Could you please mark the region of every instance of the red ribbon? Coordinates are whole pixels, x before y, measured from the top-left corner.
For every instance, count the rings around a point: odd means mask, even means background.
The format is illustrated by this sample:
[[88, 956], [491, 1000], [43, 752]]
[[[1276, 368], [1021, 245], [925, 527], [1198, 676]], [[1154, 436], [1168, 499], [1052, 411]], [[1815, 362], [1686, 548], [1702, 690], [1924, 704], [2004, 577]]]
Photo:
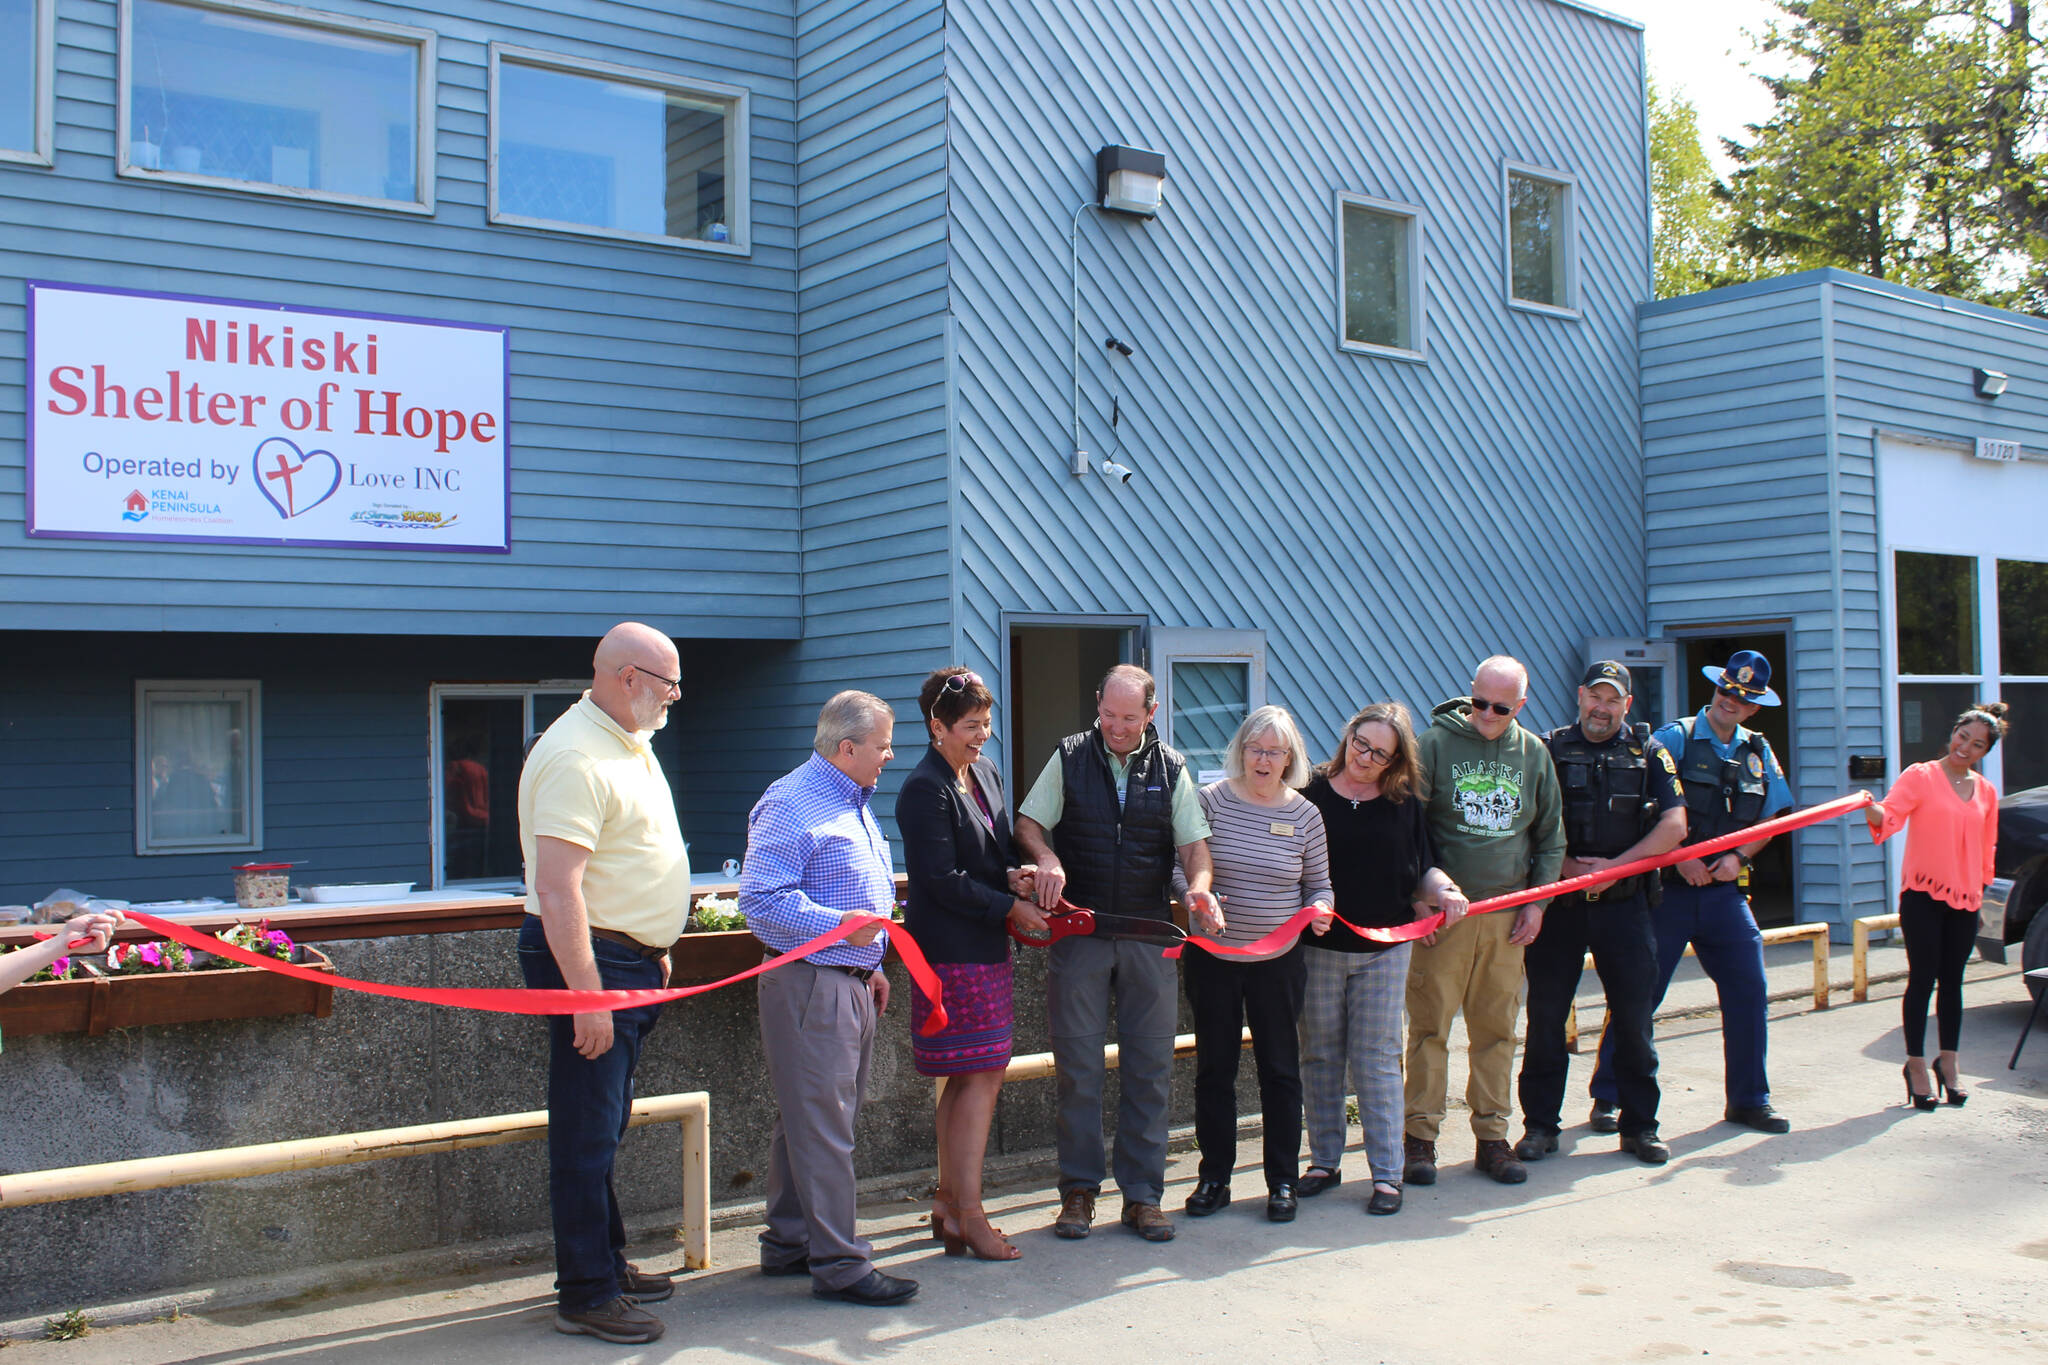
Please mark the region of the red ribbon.
[[[844, 939], [875, 922], [871, 918], [842, 924], [795, 949], [722, 980], [690, 986], [647, 990], [601, 991], [513, 988], [428, 988], [366, 981], [287, 962], [228, 943], [207, 933], [137, 911], [128, 911], [125, 918], [165, 938], [247, 965], [318, 983], [369, 994], [445, 1006], [520, 1015], [564, 1015], [631, 1008], [668, 1003], [721, 989], [807, 956]], [[913, 983], [932, 1005], [922, 1031], [928, 1037], [947, 1027], [942, 985], [912, 937], [898, 924], [884, 920]]]
[[[1513, 908], [1670, 866], [1687, 859], [1711, 857], [1737, 847], [1860, 810], [1876, 801], [1869, 791], [1858, 791], [1745, 829], [1596, 872], [1473, 902], [1467, 912], [1468, 917]], [[1288, 947], [1320, 911], [1311, 905], [1297, 912], [1285, 923], [1250, 945], [1235, 946], [1192, 935], [1188, 941], [1215, 955], [1230, 957], [1265, 956]], [[1335, 922], [1361, 938], [1386, 945], [1424, 939], [1443, 925], [1444, 915], [1440, 912], [1402, 926], [1361, 928], [1339, 918]], [[1167, 956], [1178, 956], [1179, 949], [1167, 949]]]

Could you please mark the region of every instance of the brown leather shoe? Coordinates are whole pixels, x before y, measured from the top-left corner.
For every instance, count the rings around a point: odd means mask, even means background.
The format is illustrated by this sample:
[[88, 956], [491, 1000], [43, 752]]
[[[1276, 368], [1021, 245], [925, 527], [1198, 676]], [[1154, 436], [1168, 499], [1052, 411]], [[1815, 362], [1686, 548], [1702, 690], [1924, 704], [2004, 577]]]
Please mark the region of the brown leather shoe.
[[1175, 1237], [1175, 1231], [1171, 1222], [1157, 1204], [1125, 1202], [1121, 1214], [1121, 1221], [1124, 1226], [1131, 1229], [1147, 1241], [1160, 1242], [1170, 1241]]
[[1404, 1135], [1404, 1183], [1424, 1186], [1433, 1185], [1437, 1178], [1435, 1142]]
[[1521, 1184], [1527, 1180], [1527, 1169], [1518, 1158], [1505, 1140], [1481, 1140], [1477, 1145], [1475, 1169], [1502, 1184]]
[[555, 1319], [556, 1331], [566, 1334], [587, 1334], [618, 1344], [647, 1344], [659, 1339], [666, 1330], [661, 1320], [646, 1312], [625, 1296], [617, 1296], [608, 1302], [591, 1309], [574, 1312], [558, 1308]]
[[1073, 1189], [1063, 1195], [1061, 1210], [1053, 1225], [1053, 1233], [1062, 1239], [1076, 1240], [1088, 1237], [1091, 1230], [1097, 1196], [1095, 1191], [1084, 1189]]

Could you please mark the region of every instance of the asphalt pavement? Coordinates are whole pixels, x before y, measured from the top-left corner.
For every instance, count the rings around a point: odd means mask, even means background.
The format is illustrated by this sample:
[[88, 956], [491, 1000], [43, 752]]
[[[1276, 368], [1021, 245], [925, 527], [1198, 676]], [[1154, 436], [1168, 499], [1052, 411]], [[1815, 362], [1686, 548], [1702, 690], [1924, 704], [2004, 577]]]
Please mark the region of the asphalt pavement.
[[[1900, 1104], [1897, 981], [1879, 984], [1870, 1002], [1817, 1012], [1796, 998], [1775, 1006], [1770, 1037], [1774, 1095], [1795, 1131], [1770, 1137], [1722, 1122], [1720, 1034], [1713, 1014], [1668, 1018], [1660, 1025], [1668, 1167], [1646, 1168], [1579, 1123], [1521, 1187], [1501, 1187], [1473, 1173], [1462, 1113], [1447, 1122], [1440, 1183], [1410, 1190], [1397, 1217], [1367, 1217], [1364, 1157], [1351, 1150], [1342, 1187], [1309, 1201], [1289, 1226], [1265, 1222], [1256, 1137], [1240, 1149], [1233, 1207], [1202, 1221], [1178, 1213], [1195, 1176], [1192, 1152], [1176, 1154], [1167, 1201], [1181, 1232], [1172, 1244], [1149, 1245], [1117, 1226], [1117, 1200], [1105, 1197], [1091, 1239], [1061, 1243], [1046, 1230], [1057, 1205], [1041, 1164], [989, 1202], [1025, 1255], [1012, 1265], [949, 1259], [922, 1234], [921, 1206], [897, 1201], [863, 1208], [883, 1268], [922, 1282], [917, 1299], [887, 1311], [814, 1301], [805, 1281], [759, 1277], [751, 1225], [715, 1232], [712, 1269], [684, 1275], [674, 1299], [652, 1307], [669, 1329], [653, 1347], [623, 1348], [553, 1332], [549, 1271], [529, 1263], [354, 1295], [311, 1295], [263, 1307], [205, 1310], [59, 1342], [15, 1342], [6, 1365], [148, 1365], [152, 1362], [507, 1365], [593, 1361], [1112, 1361], [1117, 1355], [1241, 1361], [1582, 1362], [1678, 1360], [2041, 1361], [2048, 1350], [2048, 1031], [2036, 1035], [2016, 1072], [2004, 1067], [2029, 1005], [2016, 967], [1972, 966], [1963, 1049], [1968, 1106], [1918, 1114]], [[1810, 957], [1773, 952], [1773, 985], [1793, 990]], [[1711, 987], [1682, 978], [1669, 1002], [1679, 1011], [1710, 1003]], [[680, 1265], [679, 1248], [667, 1240], [638, 1248], [636, 1258], [659, 1269]], [[1573, 1095], [1583, 1095], [1585, 1059], [1574, 1062]]]

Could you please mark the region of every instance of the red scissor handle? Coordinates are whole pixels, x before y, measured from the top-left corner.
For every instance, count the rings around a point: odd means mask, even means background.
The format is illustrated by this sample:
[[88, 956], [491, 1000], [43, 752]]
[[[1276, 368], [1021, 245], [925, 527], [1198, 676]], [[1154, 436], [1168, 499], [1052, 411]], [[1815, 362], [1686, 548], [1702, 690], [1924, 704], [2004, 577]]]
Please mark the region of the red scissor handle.
[[1021, 931], [1013, 924], [1006, 925], [1010, 936], [1019, 942], [1032, 946], [1044, 947], [1063, 937], [1091, 935], [1095, 930], [1094, 913], [1090, 910], [1073, 906], [1062, 897], [1055, 912], [1046, 916], [1047, 934], [1043, 937], [1032, 936]]

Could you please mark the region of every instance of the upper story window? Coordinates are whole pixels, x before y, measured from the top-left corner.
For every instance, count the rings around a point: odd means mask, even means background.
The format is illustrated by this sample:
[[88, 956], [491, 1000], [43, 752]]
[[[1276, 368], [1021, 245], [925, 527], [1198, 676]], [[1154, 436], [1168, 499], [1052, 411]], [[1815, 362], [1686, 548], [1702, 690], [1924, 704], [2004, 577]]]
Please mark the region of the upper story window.
[[1537, 310], [1576, 315], [1576, 178], [1568, 174], [1509, 162], [1505, 169], [1507, 262], [1510, 304]]
[[260, 683], [253, 681], [141, 681], [136, 684], [136, 852], [140, 855], [208, 851], [254, 850], [262, 846]]
[[123, 21], [119, 169], [122, 175], [427, 212], [434, 206], [432, 169], [434, 36], [425, 30], [246, 0], [126, 0]]
[[1423, 359], [1424, 314], [1421, 210], [1414, 206], [1347, 193], [1338, 194], [1340, 302], [1340, 346], [1346, 350], [1411, 359]]
[[656, 73], [493, 44], [491, 51], [490, 218], [495, 222], [743, 252], [749, 247], [748, 94], [740, 87], [679, 79]]
[[47, 166], [52, 164], [54, 20], [55, 0], [0, 0], [0, 160]]

